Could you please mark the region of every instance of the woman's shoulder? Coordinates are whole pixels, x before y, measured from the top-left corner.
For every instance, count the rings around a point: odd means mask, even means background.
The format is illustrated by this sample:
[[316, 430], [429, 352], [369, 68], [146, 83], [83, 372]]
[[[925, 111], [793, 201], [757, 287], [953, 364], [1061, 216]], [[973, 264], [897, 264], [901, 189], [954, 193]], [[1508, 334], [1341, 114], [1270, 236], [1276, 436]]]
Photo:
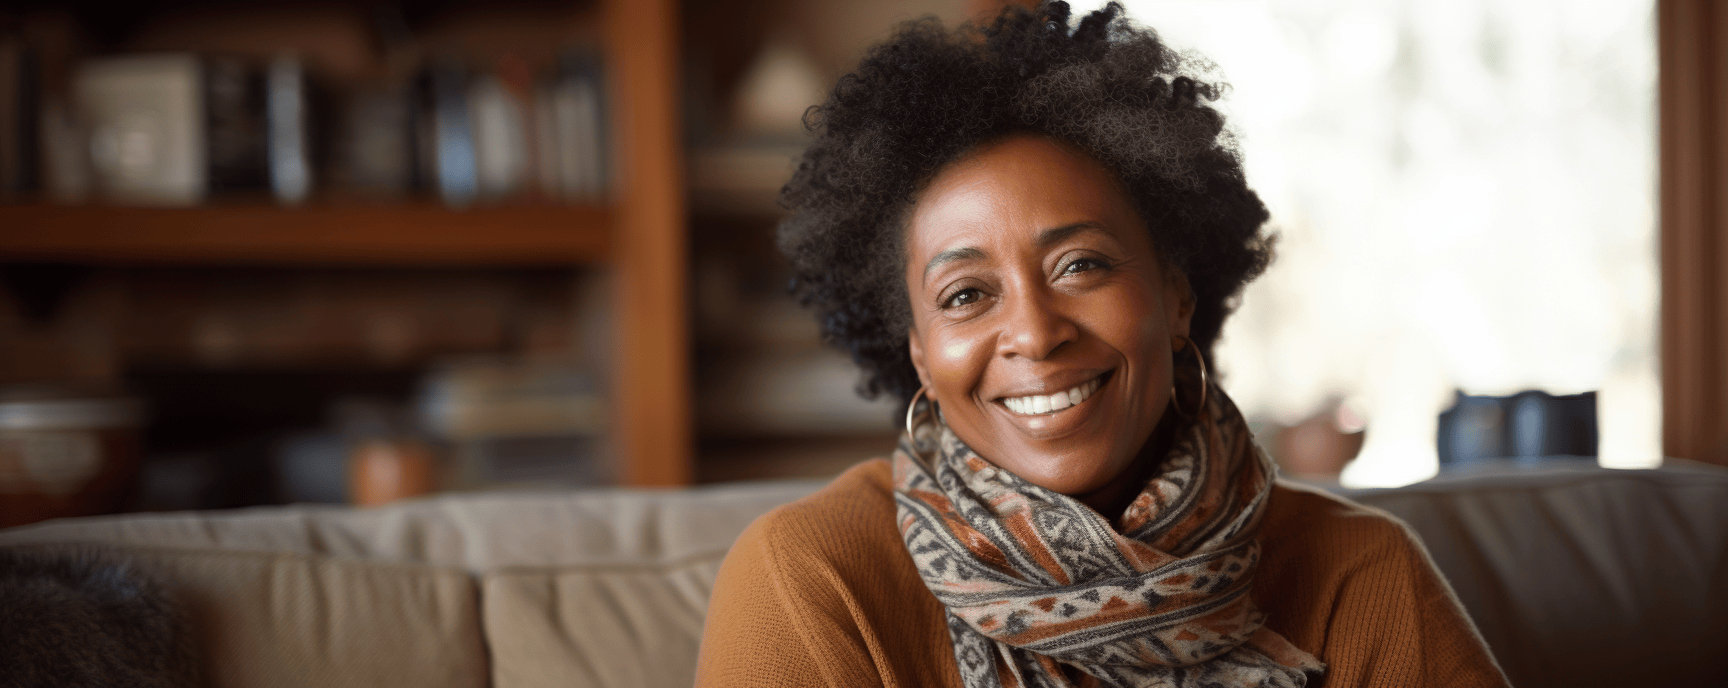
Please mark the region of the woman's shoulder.
[[[884, 458], [873, 458], [851, 466], [822, 488], [802, 498], [777, 507], [758, 519], [759, 524], [778, 529], [801, 529], [811, 527], [822, 527], [836, 523], [856, 523], [859, 518], [894, 512], [895, 507], [890, 463]], [[887, 521], [892, 526], [892, 516]]]
[[812, 494], [769, 511], [752, 523], [740, 540], [771, 546], [775, 557], [785, 563], [807, 564], [810, 558], [855, 560], [904, 550], [895, 523], [895, 505], [890, 464], [886, 459], [876, 458], [852, 466], [827, 485]]
[[1255, 604], [1268, 615], [1267, 625], [1329, 665], [1328, 686], [1411, 685], [1505, 686], [1505, 680], [1482, 640], [1416, 534], [1407, 524], [1389, 513], [1310, 487], [1281, 482], [1275, 486], [1261, 525], [1262, 558], [1254, 583]]
[[[1279, 589], [1278, 595], [1329, 596], [1337, 589], [1363, 577], [1437, 575], [1419, 536], [1405, 523], [1388, 512], [1358, 503], [1316, 487], [1280, 481], [1274, 487], [1261, 522], [1259, 537], [1262, 549], [1260, 584]], [[1284, 590], [1293, 585], [1303, 590]]]
[[1262, 542], [1298, 544], [1305, 549], [1337, 549], [1344, 552], [1363, 552], [1407, 549], [1419, 542], [1411, 529], [1397, 517], [1380, 509], [1358, 503], [1319, 488], [1280, 480], [1274, 485], [1261, 526]]
[[853, 466], [817, 492], [768, 512], [750, 525], [728, 554], [717, 577], [703, 643], [699, 685], [950, 685], [957, 676], [941, 605], [926, 590], [898, 534], [890, 465], [876, 458]]

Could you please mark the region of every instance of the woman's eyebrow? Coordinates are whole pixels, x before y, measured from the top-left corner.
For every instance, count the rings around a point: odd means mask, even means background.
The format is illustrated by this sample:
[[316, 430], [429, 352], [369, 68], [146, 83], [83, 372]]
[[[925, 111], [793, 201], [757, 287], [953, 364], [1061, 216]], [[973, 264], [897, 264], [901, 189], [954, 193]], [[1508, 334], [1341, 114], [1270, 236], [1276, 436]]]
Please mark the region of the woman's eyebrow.
[[948, 263], [960, 260], [975, 260], [985, 258], [986, 254], [980, 249], [973, 247], [960, 247], [945, 250], [939, 253], [928, 262], [924, 270], [924, 276], [926, 277], [937, 268]]
[[1109, 235], [1109, 231], [1101, 224], [1093, 221], [1084, 221], [1042, 230], [1034, 241], [1040, 249], [1045, 249], [1066, 239], [1078, 233], [1091, 231]]
[[[1093, 221], [1083, 221], [1042, 230], [1034, 241], [1041, 250], [1082, 232], [1096, 232], [1109, 235], [1109, 231], [1101, 224]], [[975, 260], [985, 258], [986, 254], [980, 249], [973, 247], [957, 247], [940, 252], [927, 263], [923, 273], [926, 277], [937, 268], [948, 263], [963, 260]]]

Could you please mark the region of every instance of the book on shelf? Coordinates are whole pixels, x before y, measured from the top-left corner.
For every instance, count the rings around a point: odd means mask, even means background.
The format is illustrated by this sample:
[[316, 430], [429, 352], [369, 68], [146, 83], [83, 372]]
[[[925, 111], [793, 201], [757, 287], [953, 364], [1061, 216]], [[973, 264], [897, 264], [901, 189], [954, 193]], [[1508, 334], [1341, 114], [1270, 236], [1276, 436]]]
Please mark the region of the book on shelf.
[[266, 88], [261, 75], [243, 60], [230, 57], [212, 57], [204, 61], [205, 97], [205, 136], [208, 156], [210, 193], [216, 194], [264, 188], [268, 183], [268, 154], [266, 146]]
[[277, 201], [286, 204], [297, 204], [305, 200], [310, 192], [313, 181], [310, 138], [308, 134], [308, 87], [301, 61], [289, 55], [280, 55], [270, 61], [265, 78], [266, 90], [267, 153], [270, 188]]
[[461, 62], [445, 58], [429, 65], [421, 78], [421, 104], [424, 119], [418, 130], [424, 132], [422, 144], [426, 149], [421, 162], [425, 166], [424, 177], [433, 181], [439, 197], [451, 206], [464, 207], [474, 202], [478, 192], [475, 145], [467, 95], [467, 69]]
[[0, 201], [16, 200], [35, 190], [39, 184], [39, 141], [37, 112], [41, 95], [38, 63], [34, 53], [21, 40], [0, 36]]
[[604, 72], [598, 52], [590, 50], [570, 50], [561, 57], [557, 74], [545, 90], [551, 122], [552, 154], [556, 162], [558, 196], [572, 202], [595, 203], [606, 197], [610, 186], [609, 163]]
[[73, 77], [72, 90], [79, 115], [88, 133], [91, 164], [97, 189], [106, 197], [123, 202], [162, 205], [190, 205], [203, 201], [210, 185], [204, 122], [204, 71], [198, 58], [190, 54], [152, 54], [97, 58], [80, 64]]
[[474, 132], [478, 194], [485, 199], [507, 198], [522, 192], [528, 181], [531, 150], [529, 133], [532, 129], [527, 105], [495, 72], [477, 74], [467, 90]]
[[373, 88], [356, 90], [344, 101], [338, 114], [333, 151], [334, 162], [330, 182], [358, 194], [386, 198], [399, 197], [410, 192], [417, 182], [413, 104], [409, 84], [390, 83]]

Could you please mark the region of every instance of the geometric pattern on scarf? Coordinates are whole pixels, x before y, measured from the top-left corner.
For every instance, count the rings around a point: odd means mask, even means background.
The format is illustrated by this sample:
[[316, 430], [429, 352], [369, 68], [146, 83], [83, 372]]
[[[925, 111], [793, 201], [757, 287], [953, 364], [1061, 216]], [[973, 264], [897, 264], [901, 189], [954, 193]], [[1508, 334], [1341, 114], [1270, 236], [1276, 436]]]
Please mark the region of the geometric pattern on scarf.
[[1265, 626], [1248, 593], [1259, 558], [1258, 524], [1273, 483], [1274, 465], [1256, 445], [1241, 414], [1220, 389], [1210, 387], [1204, 412], [1183, 424], [1164, 463], [1122, 515], [1120, 532], [1102, 515], [1073, 498], [1034, 485], [978, 456], [935, 415], [921, 411], [910, 436], [902, 437], [893, 462], [899, 528], [905, 544], [930, 592], [943, 604], [963, 685], [969, 688], [1004, 686], [1251, 686], [1300, 687], [1325, 670], [1321, 661]]

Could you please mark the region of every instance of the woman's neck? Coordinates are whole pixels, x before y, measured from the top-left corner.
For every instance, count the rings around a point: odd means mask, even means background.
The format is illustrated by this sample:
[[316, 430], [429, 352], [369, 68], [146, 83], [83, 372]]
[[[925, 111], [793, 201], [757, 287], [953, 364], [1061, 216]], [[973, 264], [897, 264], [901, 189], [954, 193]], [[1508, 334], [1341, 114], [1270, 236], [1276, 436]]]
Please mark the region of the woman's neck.
[[1177, 427], [1181, 421], [1172, 410], [1167, 409], [1135, 460], [1116, 478], [1098, 490], [1073, 496], [1105, 517], [1115, 526], [1119, 526], [1120, 518], [1162, 464], [1173, 444]]

